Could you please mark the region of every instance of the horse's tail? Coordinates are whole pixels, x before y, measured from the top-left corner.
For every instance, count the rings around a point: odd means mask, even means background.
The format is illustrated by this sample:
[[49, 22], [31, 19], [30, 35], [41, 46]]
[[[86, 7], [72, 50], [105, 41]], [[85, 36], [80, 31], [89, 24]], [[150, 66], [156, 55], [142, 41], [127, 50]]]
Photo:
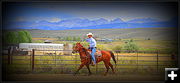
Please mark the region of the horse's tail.
[[113, 60], [115, 63], [116, 65], [116, 60], [113, 52], [111, 50], [110, 52], [111, 56]]

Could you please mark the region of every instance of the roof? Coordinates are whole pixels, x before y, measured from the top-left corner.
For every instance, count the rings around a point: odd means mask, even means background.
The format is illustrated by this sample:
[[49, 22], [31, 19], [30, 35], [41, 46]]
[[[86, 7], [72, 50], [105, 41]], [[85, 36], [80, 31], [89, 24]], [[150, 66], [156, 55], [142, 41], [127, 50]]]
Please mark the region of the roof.
[[52, 42], [52, 40], [44, 40], [44, 42]]
[[19, 46], [26, 45], [45, 45], [58, 46], [63, 46], [65, 44], [59, 44], [47, 43], [19, 43]]

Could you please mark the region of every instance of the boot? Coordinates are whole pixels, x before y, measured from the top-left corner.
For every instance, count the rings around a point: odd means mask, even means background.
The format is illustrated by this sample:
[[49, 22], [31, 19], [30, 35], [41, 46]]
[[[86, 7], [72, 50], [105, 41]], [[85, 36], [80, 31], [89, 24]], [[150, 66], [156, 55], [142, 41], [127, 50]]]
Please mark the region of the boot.
[[91, 66], [95, 66], [94, 60], [93, 62], [92, 60]]

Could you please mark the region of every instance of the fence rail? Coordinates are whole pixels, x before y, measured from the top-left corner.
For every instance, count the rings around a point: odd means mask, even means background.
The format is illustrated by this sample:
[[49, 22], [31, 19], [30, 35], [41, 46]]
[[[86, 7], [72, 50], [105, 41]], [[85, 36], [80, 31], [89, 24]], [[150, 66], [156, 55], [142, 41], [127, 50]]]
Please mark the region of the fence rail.
[[[77, 60], [78, 56], [80, 55], [56, 55], [58, 54], [52, 55], [42, 55], [34, 54], [38, 51], [73, 51], [71, 50], [37, 50], [33, 49], [30, 54], [29, 59], [14, 59], [13, 56], [21, 56], [19, 55], [11, 55], [9, 48], [8, 51], [8, 58], [3, 60], [8, 60], [8, 64], [12, 65], [12, 64], [16, 64], [12, 61], [19, 61], [23, 60], [25, 61], [29, 61], [29, 63], [27, 64], [23, 63], [17, 64], [15, 65], [30, 65], [31, 70], [34, 71], [35, 69], [45, 69], [45, 67], [43, 68], [42, 67], [40, 68], [36, 67], [35, 65], [62, 65], [62, 66], [63, 67], [51, 67], [56, 69], [58, 68], [61, 69], [65, 68], [63, 66], [63, 65], [75, 65], [76, 67], [81, 64], [76, 63], [79, 62], [81, 61], [79, 60]], [[155, 66], [157, 69], [158, 72], [159, 66], [168, 66], [168, 64], [164, 65], [159, 64], [159, 62], [163, 62], [167, 63], [170, 62], [174, 62], [177, 60], [171, 60], [173, 59], [167, 60], [159, 60], [160, 57], [165, 57], [170, 58], [175, 57], [177, 56], [160, 56], [160, 54], [158, 50], [156, 51], [151, 52], [152, 54], [153, 52], [154, 56], [150, 55], [152, 56], [145, 56], [142, 54], [138, 54], [141, 53], [146, 53], [145, 51], [136, 51], [135, 55], [122, 55], [120, 54], [119, 56], [117, 52], [115, 52], [116, 60], [119, 61], [133, 61], [136, 63], [134, 64], [116, 64], [116, 66], [135, 66], [137, 69], [141, 66]], [[56, 57], [59, 56], [74, 56], [76, 59], [74, 60], [65, 60], [57, 59]], [[48, 56], [55, 56], [55, 58], [56, 59], [50, 60], [40, 59], [36, 59], [36, 56], [43, 56], [41, 57]], [[35, 64], [35, 61], [54, 61], [55, 63], [56, 64]], [[75, 63], [76, 64], [57, 64], [56, 62], [58, 61], [74, 61]], [[120, 60], [119, 57], [134, 57], [137, 59], [135, 60]], [[141, 57], [153, 57], [157, 59], [154, 60], [142, 60], [138, 59]], [[157, 64], [141, 64], [138, 62], [154, 62]], [[100, 69], [102, 68], [97, 66], [100, 65], [105, 65], [103, 64], [97, 64], [95, 68], [94, 68], [97, 73], [98, 69]], [[123, 69], [123, 68], [118, 68], [116, 67], [116, 69]], [[147, 54], [148, 53], [150, 52], [147, 52]], [[127, 68], [124, 68], [124, 70], [125, 69]]]

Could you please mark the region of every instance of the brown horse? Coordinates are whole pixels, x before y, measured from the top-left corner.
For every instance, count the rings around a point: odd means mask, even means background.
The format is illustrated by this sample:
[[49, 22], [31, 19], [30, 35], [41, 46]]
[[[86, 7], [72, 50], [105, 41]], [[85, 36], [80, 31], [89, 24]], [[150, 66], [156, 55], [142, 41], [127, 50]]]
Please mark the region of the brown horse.
[[[76, 44], [77, 45], [73, 46], [73, 54], [75, 52], [79, 52], [80, 57], [81, 61], [81, 64], [77, 70], [74, 74], [75, 76], [79, 71], [79, 70], [85, 66], [86, 66], [89, 72], [88, 76], [89, 75], [91, 75], [91, 72], [89, 66], [91, 63], [91, 56], [88, 51], [88, 49], [84, 48], [80, 43], [76, 43]], [[103, 61], [106, 68], [107, 69], [105, 73], [104, 74], [104, 75], [108, 75], [107, 74], [109, 70], [109, 65], [111, 68], [113, 73], [115, 73], [113, 66], [110, 62], [111, 56], [112, 58], [116, 65], [116, 62], [115, 57], [113, 53], [114, 52], [108, 51], [101, 51], [102, 55], [102, 56], [96, 58], [96, 63]]]

